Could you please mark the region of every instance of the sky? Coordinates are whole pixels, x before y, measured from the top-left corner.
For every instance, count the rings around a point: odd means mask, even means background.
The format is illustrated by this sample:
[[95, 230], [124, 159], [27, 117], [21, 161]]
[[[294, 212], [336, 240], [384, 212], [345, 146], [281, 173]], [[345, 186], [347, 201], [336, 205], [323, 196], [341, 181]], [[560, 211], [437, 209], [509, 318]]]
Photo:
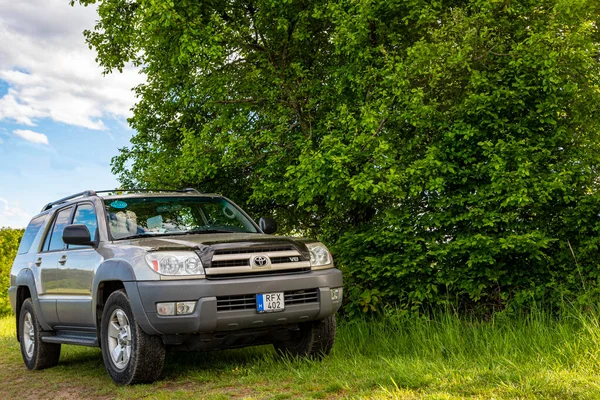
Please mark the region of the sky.
[[111, 172], [110, 159], [118, 154], [118, 149], [127, 145], [134, 132], [127, 126], [126, 119], [130, 116], [135, 97], [131, 89], [143, 81], [143, 76], [132, 67], [104, 76], [95, 60], [96, 54], [86, 44], [82, 32], [93, 27], [98, 18], [95, 7], [69, 6], [69, 0], [0, 0], [0, 227], [7, 226], [17, 228], [25, 227], [33, 216], [48, 202], [88, 189], [111, 189], [119, 186]]

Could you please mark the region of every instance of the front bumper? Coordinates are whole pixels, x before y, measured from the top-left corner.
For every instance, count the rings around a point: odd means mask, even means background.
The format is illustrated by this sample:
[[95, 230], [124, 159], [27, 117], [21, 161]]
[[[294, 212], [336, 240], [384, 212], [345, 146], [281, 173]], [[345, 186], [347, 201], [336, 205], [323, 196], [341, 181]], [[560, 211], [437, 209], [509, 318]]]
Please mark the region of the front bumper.
[[[137, 290], [142, 307], [133, 307], [145, 313], [145, 318], [137, 318], [146, 333], [167, 335], [206, 332], [223, 332], [290, 324], [307, 321], [323, 319], [335, 313], [341, 307], [342, 297], [332, 302], [330, 288], [342, 287], [342, 274], [337, 268], [319, 271], [313, 271], [306, 274], [221, 280], [204, 280], [150, 281], [137, 282]], [[308, 289], [318, 289], [318, 301], [310, 303], [286, 305], [285, 311], [273, 313], [259, 313], [254, 309], [223, 311], [217, 311], [217, 298], [221, 297], [263, 293], [297, 291]], [[187, 315], [159, 316], [156, 311], [156, 302], [197, 301], [194, 313]]]

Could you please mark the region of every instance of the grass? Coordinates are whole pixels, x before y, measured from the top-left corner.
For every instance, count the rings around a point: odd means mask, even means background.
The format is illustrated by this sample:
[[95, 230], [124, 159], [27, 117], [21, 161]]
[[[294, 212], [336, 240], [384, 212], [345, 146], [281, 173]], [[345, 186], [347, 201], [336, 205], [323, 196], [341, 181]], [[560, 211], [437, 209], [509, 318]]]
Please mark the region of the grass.
[[99, 349], [63, 345], [60, 363], [57, 367], [42, 371], [28, 371], [23, 365], [18, 344], [14, 337], [14, 317], [0, 319], [0, 398], [129, 398], [186, 399], [191, 398], [214, 399], [247, 398], [289, 399], [304, 398], [415, 398], [438, 399], [479, 398], [518, 398], [591, 399], [600, 398], [600, 324], [599, 313], [568, 313], [559, 317], [552, 317], [542, 311], [516, 317], [498, 317], [488, 322], [466, 320], [445, 313], [429, 320], [391, 316], [379, 321], [362, 321], [340, 324], [334, 352], [322, 362], [278, 358], [270, 346], [206, 353], [168, 353], [163, 379], [153, 384], [124, 387], [114, 385], [104, 370]]

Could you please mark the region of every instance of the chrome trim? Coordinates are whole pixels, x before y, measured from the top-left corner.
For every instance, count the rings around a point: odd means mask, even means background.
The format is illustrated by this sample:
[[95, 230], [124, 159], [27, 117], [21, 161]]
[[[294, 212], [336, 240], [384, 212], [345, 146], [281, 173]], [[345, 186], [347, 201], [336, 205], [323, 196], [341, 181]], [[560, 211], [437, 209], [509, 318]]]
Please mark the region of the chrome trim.
[[297, 251], [283, 251], [279, 252], [255, 253], [225, 254], [227, 255], [214, 255], [211, 261], [228, 261], [244, 259], [248, 260], [252, 257], [260, 255], [269, 257], [269, 259], [273, 258], [282, 257], [292, 257], [296, 256], [301, 257], [301, 253]]
[[291, 269], [306, 268], [310, 267], [310, 261], [301, 261], [299, 262], [286, 263], [276, 264], [271, 264], [270, 266], [260, 267], [245, 266], [233, 267], [226, 267], [208, 268], [205, 270], [206, 276], [215, 275], [230, 274], [251, 273], [261, 271], [283, 271]]

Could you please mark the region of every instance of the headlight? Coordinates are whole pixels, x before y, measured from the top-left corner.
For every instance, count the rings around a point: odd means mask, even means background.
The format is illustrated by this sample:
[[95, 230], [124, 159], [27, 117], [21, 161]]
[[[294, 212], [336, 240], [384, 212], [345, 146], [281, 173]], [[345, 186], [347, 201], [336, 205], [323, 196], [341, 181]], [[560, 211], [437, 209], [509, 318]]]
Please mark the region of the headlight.
[[317, 242], [307, 244], [307, 247], [310, 253], [310, 261], [311, 267], [333, 267], [332, 258], [330, 253], [326, 247], [321, 243]]
[[203, 266], [201, 261], [197, 254], [193, 252], [183, 251], [179, 251], [163, 252], [159, 251], [146, 254], [145, 259], [149, 266], [155, 271], [162, 275], [177, 276], [192, 276], [203, 275], [205, 274]]

